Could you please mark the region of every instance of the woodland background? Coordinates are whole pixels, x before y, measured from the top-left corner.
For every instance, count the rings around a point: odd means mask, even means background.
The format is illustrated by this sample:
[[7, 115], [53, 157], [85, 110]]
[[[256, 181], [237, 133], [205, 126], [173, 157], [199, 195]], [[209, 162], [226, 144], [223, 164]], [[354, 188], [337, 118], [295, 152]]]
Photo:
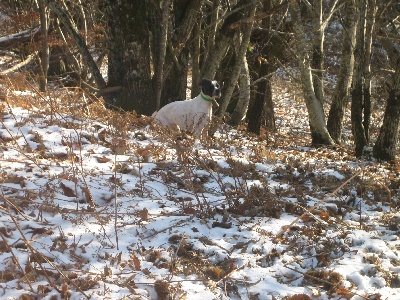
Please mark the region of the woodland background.
[[[0, 254], [0, 298], [32, 300], [85, 299], [171, 299], [332, 300], [397, 299], [400, 294], [400, 167], [397, 159], [400, 94], [399, 23], [400, 5], [398, 1], [349, 0], [345, 1], [283, 1], [167, 0], [163, 1], [1, 0], [0, 6]], [[212, 138], [195, 139], [184, 133], [175, 134], [155, 125], [149, 116], [165, 103], [196, 96], [199, 92], [198, 83], [202, 77], [218, 80], [223, 91], [214, 118], [219, 125]]]
[[[10, 69], [0, 72], [3, 77], [17, 69], [34, 76], [42, 92], [47, 90], [49, 81], [65, 86], [79, 87], [94, 99], [102, 97], [108, 106], [147, 115], [172, 101], [185, 99], [188, 86], [192, 83], [192, 97], [199, 93], [200, 78], [217, 79], [223, 87], [220, 106], [215, 115], [233, 126], [248, 120], [248, 131], [259, 135], [262, 127], [270, 131], [276, 130], [272, 92], [273, 79], [278, 73], [291, 79], [294, 89], [298, 89], [308, 108], [311, 139], [314, 145], [341, 144], [344, 118], [350, 116], [355, 155], [360, 157], [367, 146], [373, 146], [373, 155], [378, 159], [395, 160], [400, 114], [400, 63], [399, 48], [400, 4], [396, 1], [356, 0], [290, 0], [282, 1], [172, 0], [98, 1], [4, 0], [0, 5], [2, 20], [0, 45], [1, 55], [7, 57]], [[383, 111], [380, 130], [371, 137], [370, 126], [371, 113]], [[105, 66], [107, 71], [102, 73], [100, 69]]]

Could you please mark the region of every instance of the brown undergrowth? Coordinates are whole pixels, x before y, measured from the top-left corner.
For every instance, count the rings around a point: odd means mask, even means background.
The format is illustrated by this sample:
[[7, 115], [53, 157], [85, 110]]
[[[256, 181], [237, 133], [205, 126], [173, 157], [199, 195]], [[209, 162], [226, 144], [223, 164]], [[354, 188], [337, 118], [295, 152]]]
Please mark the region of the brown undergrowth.
[[[347, 148], [304, 149], [310, 140], [284, 133], [271, 134], [267, 139], [251, 136], [242, 131], [233, 131], [223, 124], [217, 136], [199, 142], [184, 133], [169, 132], [151, 124], [151, 118], [105, 109], [101, 99], [92, 100], [80, 89], [56, 89], [41, 94], [33, 84], [22, 77], [8, 77], [1, 82], [3, 129], [7, 118], [16, 118], [12, 108], [21, 107], [30, 112], [25, 119], [18, 119], [16, 127], [41, 122], [42, 126], [72, 129], [74, 133], [63, 137], [61, 143], [67, 151], [53, 151], [47, 142], [47, 137], [34, 131], [0, 135], [1, 147], [14, 149], [18, 154], [17, 169], [26, 171], [25, 175], [18, 174], [12, 166], [13, 158], [4, 159], [4, 168], [0, 175], [2, 190], [0, 211], [11, 221], [0, 229], [0, 253], [5, 254], [4, 267], [0, 272], [0, 282], [16, 281], [26, 286], [26, 300], [48, 295], [68, 299], [73, 291], [89, 299], [95, 289], [112, 283], [138, 297], [143, 284], [154, 292], [159, 299], [184, 299], [186, 292], [174, 275], [216, 289], [224, 289], [224, 294], [239, 297], [239, 286], [254, 286], [258, 282], [234, 279], [241, 269], [255, 267], [268, 268], [280, 262], [289, 271], [276, 276], [277, 282], [301, 284], [315, 288], [319, 293], [347, 297], [357, 294], [353, 287], [343, 285], [344, 278], [335, 269], [336, 261], [353, 250], [354, 243], [348, 237], [353, 229], [373, 230], [362, 210], [363, 204], [382, 204], [398, 209], [398, 170], [396, 165], [379, 166], [370, 162], [358, 163]], [[95, 242], [107, 249], [120, 247], [118, 237], [130, 226], [135, 226], [139, 241], [122, 249], [128, 253], [109, 254], [100, 250], [96, 258], [105, 267], [94, 272], [82, 271], [89, 262], [85, 252]], [[83, 225], [93, 238], [81, 243], [79, 236], [66, 236], [63, 229], [46, 220], [46, 214], [60, 215], [74, 225]], [[217, 228], [226, 233], [247, 231], [257, 233], [259, 238], [243, 239], [232, 233], [229, 248], [200, 233], [200, 224], [209, 229]], [[175, 234], [173, 225], [150, 231], [138, 232], [154, 220], [167, 217], [185, 218], [178, 226], [187, 226], [189, 234]], [[393, 271], [385, 267], [377, 255], [368, 252], [364, 261], [371, 265], [371, 272], [381, 272], [390, 286], [399, 286], [399, 281]], [[85, 158], [81, 151], [87, 144], [99, 146], [104, 152], [89, 152], [99, 166], [112, 165], [110, 169], [90, 170], [82, 165]], [[265, 222], [289, 215], [294, 222], [281, 226], [279, 233], [264, 229]], [[387, 213], [376, 223], [395, 232], [399, 231], [397, 214]], [[162, 234], [168, 237], [161, 248], [145, 248], [140, 241]], [[160, 212], [151, 211], [132, 198], [153, 199], [159, 206]], [[90, 183], [106, 177], [100, 184], [105, 191], [96, 195]], [[132, 203], [133, 210], [118, 211], [119, 199]], [[51, 252], [68, 253], [69, 263], [55, 259]], [[28, 188], [34, 177], [47, 181], [36, 189]], [[161, 279], [152, 274], [152, 268], [163, 270], [169, 275]], [[49, 250], [35, 241], [51, 237]], [[167, 192], [164, 196], [148, 182], [161, 184]], [[139, 178], [133, 188], [124, 175]], [[11, 243], [14, 230], [19, 231], [20, 239]], [[49, 171], [54, 167], [63, 169], [56, 176]], [[134, 279], [140, 274], [149, 280], [138, 282]], [[257, 293], [248, 292], [249, 299], [259, 299]], [[251, 263], [239, 255], [257, 257]], [[114, 222], [115, 234], [105, 229]], [[266, 250], [265, 244], [274, 244], [273, 250]], [[155, 164], [149, 171], [143, 171], [148, 164]], [[119, 271], [119, 276], [113, 276], [112, 268]], [[94, 221], [99, 227], [97, 232], [91, 225]], [[300, 294], [286, 299], [302, 299]], [[27, 225], [28, 218], [35, 221], [33, 225]], [[26, 259], [22, 259], [16, 253], [24, 253]], [[225, 255], [214, 255], [218, 250]], [[176, 210], [166, 210], [171, 205]], [[191, 225], [194, 219], [200, 222]]]

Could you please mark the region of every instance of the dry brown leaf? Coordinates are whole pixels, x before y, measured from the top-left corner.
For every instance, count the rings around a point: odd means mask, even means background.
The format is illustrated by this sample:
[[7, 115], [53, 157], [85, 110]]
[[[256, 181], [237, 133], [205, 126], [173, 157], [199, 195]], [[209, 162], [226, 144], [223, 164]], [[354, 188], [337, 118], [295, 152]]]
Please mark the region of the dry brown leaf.
[[141, 220], [146, 222], [150, 220], [149, 219], [148, 209], [144, 208], [142, 210], [138, 211], [138, 214], [141, 219]]
[[329, 219], [329, 213], [324, 211], [320, 211], [319, 214], [320, 218], [325, 221], [328, 221]]
[[86, 187], [82, 187], [82, 186], [80, 187], [85, 197], [86, 202], [93, 205], [94, 203], [94, 201], [89, 189]]
[[348, 300], [350, 299], [355, 295], [352, 293], [347, 289], [343, 286], [341, 286], [336, 290], [336, 294], [341, 295], [339, 296], [343, 296], [341, 297]]
[[133, 253], [131, 258], [133, 262], [135, 270], [138, 271], [142, 270], [141, 269], [141, 266], [140, 261], [135, 254], [134, 255]]
[[99, 163], [106, 163], [110, 161], [111, 159], [108, 158], [103, 156], [104, 157], [100, 157], [96, 156], [95, 157]]
[[65, 196], [70, 197], [76, 197], [76, 196], [73, 190], [65, 185], [65, 184], [61, 182], [60, 185], [61, 189], [62, 189]]
[[20, 176], [16, 175], [12, 175], [10, 176], [6, 178], [5, 178], [3, 182], [5, 183], [9, 183], [20, 184], [23, 188], [23, 182], [24, 184], [25, 177]]
[[290, 296], [287, 300], [311, 300], [313, 299], [309, 296], [305, 294], [298, 294]]
[[196, 214], [197, 210], [192, 207], [187, 207], [183, 209], [184, 214], [188, 215], [195, 214]]
[[111, 268], [110, 268], [107, 266], [105, 266], [104, 269], [104, 276], [106, 277], [110, 277], [112, 276], [112, 272]]
[[64, 299], [69, 299], [69, 294], [68, 285], [67, 283], [63, 283], [61, 289], [61, 298]]
[[314, 222], [315, 220], [315, 218], [311, 216], [306, 214], [307, 215], [302, 216], [300, 219], [304, 222]]
[[99, 140], [104, 142], [106, 140], [106, 136], [107, 130], [104, 128], [103, 128], [99, 130], [98, 134], [98, 138]]

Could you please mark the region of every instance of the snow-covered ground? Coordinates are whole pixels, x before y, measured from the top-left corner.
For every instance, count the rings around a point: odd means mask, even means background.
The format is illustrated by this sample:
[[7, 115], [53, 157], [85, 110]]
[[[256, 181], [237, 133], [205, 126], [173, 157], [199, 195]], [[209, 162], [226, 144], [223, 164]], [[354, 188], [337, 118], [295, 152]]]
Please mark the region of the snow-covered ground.
[[119, 116], [92, 104], [78, 114], [62, 113], [53, 107], [56, 103], [29, 92], [10, 94], [10, 99], [19, 98], [24, 105], [8, 105], [3, 101], [0, 135], [1, 194], [0, 211], [0, 299], [312, 299], [400, 299], [400, 252], [398, 200], [399, 182], [397, 165], [355, 159], [348, 148], [310, 148], [305, 104], [283, 89], [275, 92], [278, 133], [258, 138], [225, 126], [221, 127], [212, 140], [200, 141], [185, 137], [176, 138], [148, 125], [148, 120], [131, 115]]

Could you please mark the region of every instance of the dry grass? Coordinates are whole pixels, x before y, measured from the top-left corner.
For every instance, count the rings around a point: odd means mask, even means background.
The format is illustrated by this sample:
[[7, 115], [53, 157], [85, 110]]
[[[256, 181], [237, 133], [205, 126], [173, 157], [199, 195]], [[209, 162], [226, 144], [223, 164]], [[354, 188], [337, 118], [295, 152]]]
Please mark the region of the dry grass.
[[[117, 187], [124, 190], [118, 174], [134, 174], [140, 178], [138, 188], [125, 192], [144, 197], [153, 193], [145, 184], [145, 180], [158, 180], [171, 191], [169, 200], [175, 202], [181, 214], [210, 220], [217, 215], [223, 216], [211, 226], [231, 229], [233, 219], [239, 223], [241, 218], [279, 219], [284, 212], [297, 216], [296, 221], [281, 230], [280, 243], [288, 245], [286, 252], [294, 256], [301, 254], [304, 260], [316, 258], [318, 268], [299, 274], [308, 285], [322, 285], [325, 290], [336, 293], [343, 279], [339, 273], [324, 270], [331, 267], [333, 260], [330, 254], [340, 255], [349, 251], [345, 227], [338, 226], [346, 213], [358, 213], [357, 206], [341, 201], [352, 190], [368, 199], [397, 208], [398, 204], [393, 198], [396, 187], [374, 170], [374, 165], [365, 165], [362, 172], [378, 179], [373, 183], [351, 177], [355, 171], [335, 161], [352, 157], [349, 149], [327, 149], [303, 154], [291, 146], [299, 141], [294, 135], [277, 134], [268, 138], [274, 142], [250, 137], [241, 131], [242, 138], [232, 140], [224, 130], [219, 138], [202, 141], [203, 148], [193, 151], [186, 151], [195, 147], [195, 141], [189, 136], [156, 128], [158, 144], [151, 141], [144, 147], [134, 142], [148, 139], [145, 133], [152, 120], [132, 113], [123, 113], [105, 109], [101, 99], [91, 100], [82, 90], [56, 88], [45, 94], [39, 92], [32, 83], [21, 75], [2, 78], [0, 89], [0, 97], [3, 114], [12, 112], [11, 107], [22, 107], [31, 112], [31, 116], [43, 118], [46, 126], [56, 125], [76, 130], [76, 138], [65, 136], [63, 144], [70, 151], [50, 154], [44, 142], [46, 137], [32, 131], [30, 140], [39, 145], [33, 150], [27, 141], [25, 147], [18, 146], [17, 139], [27, 136], [1, 136], [2, 147], [12, 147], [42, 172], [47, 181], [45, 190], [20, 194], [18, 188], [9, 188], [2, 196], [1, 213], [8, 215], [21, 235], [20, 243], [11, 245], [7, 241], [10, 229], [0, 227], [0, 252], [11, 254], [0, 274], [0, 282], [16, 280], [26, 285], [31, 294], [47, 295], [51, 291], [46, 287], [34, 288], [35, 283], [44, 280], [57, 291], [61, 298], [68, 299], [71, 289], [89, 298], [87, 291], [100, 286], [100, 282], [108, 282], [111, 275], [108, 268], [96, 274], [82, 274], [71, 270], [80, 270], [88, 261], [82, 254], [87, 246], [78, 241], [71, 243], [63, 234], [62, 228], [54, 228], [42, 219], [43, 212], [60, 213], [74, 224], [82, 224], [89, 218], [95, 218], [100, 226], [105, 226], [119, 215], [103, 208], [109, 203], [118, 201]], [[130, 272], [143, 272], [138, 256], [158, 268], [170, 270], [171, 274], [197, 275], [197, 280], [206, 284], [228, 282], [231, 293], [235, 293], [235, 282], [229, 282], [229, 276], [239, 268], [234, 261], [223, 260], [216, 263], [209, 258], [209, 254], [195, 246], [195, 241], [189, 237], [170, 235], [168, 249], [138, 249], [128, 260], [107, 256], [99, 258], [109, 265], [117, 265]], [[124, 162], [115, 161], [107, 185], [110, 192], [101, 205], [92, 195], [88, 183], [92, 175], [80, 165], [82, 158], [75, 150], [80, 148], [84, 140], [110, 148], [115, 155], [130, 155], [131, 159]], [[73, 259], [73, 266], [61, 266], [31, 244], [39, 237], [52, 234], [52, 251], [68, 251]], [[184, 299], [185, 293], [177, 283], [166, 278], [147, 284], [153, 288], [159, 299]], [[256, 163], [267, 162], [273, 166], [271, 173], [275, 181], [291, 188], [271, 188], [264, 174], [257, 169]], [[399, 285], [398, 279], [392, 272], [385, 270], [377, 257], [371, 254], [364, 259], [384, 273], [391, 285]], [[26, 228], [20, 226], [33, 207], [38, 212], [36, 217], [43, 225], [32, 229], [28, 238]], [[283, 256], [277, 249], [267, 254], [260, 252], [257, 264], [264, 266], [273, 264]], [[322, 165], [341, 170], [347, 177], [340, 182], [335, 178], [318, 173]], [[2, 171], [1, 184], [11, 183], [24, 188], [25, 178]], [[223, 203], [211, 203], [203, 194], [217, 194], [206, 186], [209, 181], [216, 181]], [[74, 199], [77, 209], [66, 209], [55, 204], [54, 200], [60, 194]], [[311, 208], [307, 203], [312, 196], [318, 199], [327, 192], [331, 192], [329, 200], [335, 207], [323, 205], [328, 198]], [[112, 282], [135, 293], [136, 287], [133, 274], [131, 279]], [[138, 226], [154, 217], [143, 209], [135, 212]], [[388, 214], [382, 222], [394, 230], [398, 230], [398, 218]], [[149, 161], [156, 163], [157, 167], [148, 174], [141, 173], [141, 164]], [[327, 240], [323, 234], [329, 226], [337, 226], [337, 238]], [[61, 165], [65, 168], [63, 173], [55, 177], [48, 174], [49, 166]], [[30, 254], [28, 261], [19, 261], [14, 251], [21, 248]], [[249, 154], [240, 159], [231, 152], [232, 145], [237, 149], [245, 149]], [[192, 196], [185, 198], [173, 196], [176, 189], [183, 189]], [[213, 160], [217, 151], [226, 163], [225, 168]], [[248, 243], [238, 243], [233, 250], [248, 251]], [[107, 163], [110, 159], [93, 153], [99, 164]], [[86, 127], [95, 127], [97, 134], [83, 133]], [[202, 239], [203, 245], [216, 246], [211, 240]], [[283, 276], [279, 280], [284, 283], [296, 279]], [[102, 241], [118, 245], [118, 240], [112, 243], [105, 234]], [[260, 185], [248, 185], [251, 180], [258, 181]], [[359, 225], [365, 225], [360, 212]], [[169, 253], [171, 259], [165, 259], [165, 252]], [[264, 236], [275, 237], [265, 231]], [[306, 143], [308, 138], [301, 138], [302, 143]], [[20, 120], [20, 126], [29, 120]], [[287, 200], [294, 197], [298, 202]]]

